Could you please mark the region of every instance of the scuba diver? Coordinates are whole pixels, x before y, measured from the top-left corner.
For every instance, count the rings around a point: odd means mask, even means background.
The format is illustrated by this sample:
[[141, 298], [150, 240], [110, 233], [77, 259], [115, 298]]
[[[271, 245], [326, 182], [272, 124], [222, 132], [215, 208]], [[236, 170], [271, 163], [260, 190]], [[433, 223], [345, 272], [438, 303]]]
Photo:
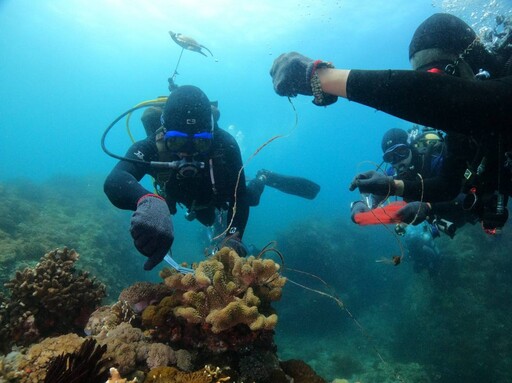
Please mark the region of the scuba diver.
[[[478, 216], [484, 230], [489, 234], [499, 233], [508, 219], [507, 201], [512, 192], [512, 131], [510, 127], [512, 111], [512, 34], [508, 31], [499, 36], [499, 41], [492, 48], [485, 48], [472, 28], [459, 18], [449, 14], [437, 13], [428, 18], [416, 29], [409, 46], [409, 57], [413, 70], [359, 70], [335, 69], [332, 63], [320, 60], [313, 60], [296, 52], [283, 54], [275, 60], [270, 71], [276, 93], [282, 96], [294, 97], [298, 94], [314, 96], [313, 103], [319, 106], [327, 106], [337, 101], [338, 97], [343, 97], [417, 124], [432, 127], [450, 134], [460, 133], [476, 146], [473, 157], [466, 165], [463, 172], [451, 175], [458, 180], [463, 174], [465, 180], [462, 191], [467, 198], [463, 205]], [[375, 172], [357, 176], [350, 188], [357, 187], [363, 193], [370, 191], [380, 194], [401, 195], [403, 183], [384, 174]], [[455, 188], [438, 196], [430, 194], [426, 201], [437, 197], [449, 202], [461, 192]], [[426, 203], [420, 206], [428, 212], [431, 207]], [[458, 146], [449, 144], [450, 150], [456, 150]], [[422, 194], [420, 187], [415, 194]]]
[[[352, 202], [351, 207], [351, 217], [354, 222], [359, 224], [396, 223], [395, 233], [403, 237], [408, 256], [411, 261], [415, 272], [426, 269], [432, 277], [438, 272], [442, 258], [439, 250], [434, 240], [443, 232], [451, 238], [455, 236], [455, 230], [466, 222], [459, 219], [462, 215], [457, 215], [458, 221], [455, 223], [447, 220], [445, 216], [430, 213], [429, 217], [422, 215], [426, 210], [416, 203], [411, 202], [402, 207], [395, 213], [386, 211], [383, 218], [381, 210], [387, 209], [386, 202], [389, 195], [363, 195], [363, 200]], [[402, 129], [394, 128], [387, 131], [382, 138], [381, 146], [383, 153], [383, 161], [378, 168], [384, 163], [390, 166], [384, 170], [384, 174], [402, 182], [405, 186], [404, 191], [409, 189], [418, 178], [424, 183], [444, 185], [444, 181], [436, 182], [443, 169], [448, 150], [443, 133], [427, 127], [420, 128], [416, 125], [407, 131]], [[433, 203], [428, 202], [430, 206], [436, 206], [445, 202]], [[404, 200], [409, 201], [405, 191]]]
[[[220, 212], [227, 212], [222, 244], [231, 247], [243, 257], [247, 252], [242, 240], [249, 215], [249, 207], [256, 205], [266, 184], [306, 198], [314, 198], [319, 190], [319, 186], [308, 180], [280, 175], [262, 170], [253, 185], [247, 188], [239, 146], [234, 138], [217, 125], [218, 116], [213, 105], [202, 90], [194, 86], [178, 86], [170, 93], [161, 111], [156, 107], [148, 108], [143, 115], [142, 121], [148, 137], [134, 143], [123, 157], [113, 155], [106, 150], [103, 143], [105, 135], [117, 120], [107, 129], [102, 140], [103, 148], [107, 153], [120, 160], [107, 177], [104, 184], [104, 190], [111, 203], [118, 208], [133, 211], [130, 230], [135, 246], [139, 252], [148, 258], [144, 265], [144, 270], [151, 270], [162, 261], [171, 248], [174, 238], [174, 232], [171, 218], [177, 211], [177, 204], [187, 209], [186, 217], [190, 220], [196, 219], [207, 227], [214, 226]], [[157, 192], [148, 191], [140, 182], [145, 175], [153, 176]], [[302, 190], [296, 187], [302, 184]]]
[[[251, 179], [247, 184], [247, 197], [249, 206], [254, 207], [259, 205], [260, 199], [265, 187], [268, 186], [287, 194], [294, 195], [307, 199], [313, 200], [317, 195], [320, 190], [320, 185], [303, 177], [284, 175], [264, 169], [260, 169], [256, 174], [255, 178]], [[161, 116], [163, 112], [163, 108], [156, 106], [151, 106], [143, 112], [141, 119], [145, 132], [148, 137], [154, 135], [161, 126]], [[220, 112], [217, 101], [212, 101], [211, 104], [212, 113], [215, 123], [218, 123], [220, 116]], [[157, 190], [162, 188], [158, 184], [154, 184]]]
[[428, 271], [431, 278], [437, 275], [440, 269], [442, 258], [441, 253], [433, 239], [433, 234], [429, 225], [415, 226], [417, 227], [408, 228], [407, 233], [404, 237], [404, 241], [406, 246], [407, 255], [411, 262], [414, 272], [418, 273], [424, 270]]
[[[432, 226], [430, 230], [435, 238], [442, 232], [453, 238], [456, 229], [463, 226], [467, 222], [475, 223], [475, 215], [470, 211], [466, 212], [462, 208], [461, 200], [464, 195], [460, 194], [452, 201], [446, 202], [441, 197], [441, 202], [435, 202], [442, 191], [452, 187], [460, 189], [462, 177], [456, 177], [462, 170], [465, 163], [461, 157], [455, 157], [453, 151], [449, 150], [447, 143], [449, 136], [425, 126], [421, 128], [416, 125], [408, 131], [396, 128], [388, 130], [383, 136], [381, 146], [383, 153], [383, 162], [390, 166], [383, 171], [387, 177], [392, 177], [393, 181], [402, 185], [402, 198], [408, 203], [400, 207], [396, 212], [390, 212], [389, 216], [390, 222], [383, 222], [379, 217], [368, 214], [359, 215], [377, 207], [381, 207], [391, 194], [371, 194], [371, 199], [367, 194], [363, 194], [363, 200], [352, 203], [351, 208], [352, 212], [351, 217], [354, 222], [359, 224], [400, 222], [397, 226], [397, 233], [401, 233], [408, 224], [417, 225], [425, 221]], [[368, 191], [365, 187], [365, 181], [360, 176], [352, 182], [351, 190], [355, 190], [357, 181], [360, 190]], [[468, 153], [468, 147], [462, 147], [461, 153]], [[453, 171], [453, 165], [458, 166]], [[368, 172], [364, 174], [372, 174], [375, 172]], [[464, 139], [463, 135], [458, 139]]]

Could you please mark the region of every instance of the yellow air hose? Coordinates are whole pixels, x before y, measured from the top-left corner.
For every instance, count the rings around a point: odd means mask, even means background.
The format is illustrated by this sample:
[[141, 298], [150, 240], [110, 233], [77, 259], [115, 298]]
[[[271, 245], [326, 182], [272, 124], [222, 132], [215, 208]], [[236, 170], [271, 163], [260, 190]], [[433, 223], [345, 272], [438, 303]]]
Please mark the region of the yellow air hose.
[[[155, 104], [160, 104], [164, 105], [168, 97], [162, 96], [161, 97], [157, 97], [156, 99], [144, 101], [134, 106], [134, 108], [137, 108], [145, 105], [150, 106], [155, 106]], [[130, 121], [132, 113], [133, 112], [131, 112], [127, 114], [126, 119], [126, 127], [128, 135], [133, 143], [136, 141], [133, 136], [130, 129]]]

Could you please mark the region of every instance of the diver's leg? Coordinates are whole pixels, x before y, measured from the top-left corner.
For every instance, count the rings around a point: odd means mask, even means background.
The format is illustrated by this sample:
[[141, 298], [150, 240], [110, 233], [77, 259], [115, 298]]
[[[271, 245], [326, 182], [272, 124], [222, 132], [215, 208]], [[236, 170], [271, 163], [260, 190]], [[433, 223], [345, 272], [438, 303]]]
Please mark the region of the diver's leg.
[[320, 190], [320, 186], [314, 182], [304, 178], [279, 174], [263, 169], [257, 172], [257, 179], [263, 179], [265, 185], [272, 187], [285, 193], [294, 195], [308, 199], [314, 199]]

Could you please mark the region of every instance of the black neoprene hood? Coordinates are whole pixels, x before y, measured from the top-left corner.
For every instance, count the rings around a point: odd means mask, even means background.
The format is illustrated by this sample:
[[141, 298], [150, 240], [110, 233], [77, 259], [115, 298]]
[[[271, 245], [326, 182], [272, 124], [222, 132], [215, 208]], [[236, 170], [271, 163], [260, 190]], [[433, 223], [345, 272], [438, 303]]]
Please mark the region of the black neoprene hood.
[[167, 131], [174, 130], [189, 133], [194, 133], [208, 131], [212, 131], [212, 118], [211, 105], [209, 100], [205, 93], [197, 87], [189, 85], [185, 85], [179, 87], [170, 94], [166, 103], [163, 114], [163, 122], [164, 126]]
[[408, 133], [402, 129], [396, 128], [392, 128], [387, 131], [384, 135], [382, 139], [381, 146], [383, 153], [387, 151], [391, 147], [398, 144], [407, 144], [408, 137]]
[[409, 60], [416, 53], [422, 50], [436, 48], [441, 49], [446, 52], [457, 54], [461, 53], [475, 40], [476, 35], [472, 28], [462, 20], [455, 16], [444, 13], [437, 13], [428, 18], [418, 26], [413, 36], [409, 46]]

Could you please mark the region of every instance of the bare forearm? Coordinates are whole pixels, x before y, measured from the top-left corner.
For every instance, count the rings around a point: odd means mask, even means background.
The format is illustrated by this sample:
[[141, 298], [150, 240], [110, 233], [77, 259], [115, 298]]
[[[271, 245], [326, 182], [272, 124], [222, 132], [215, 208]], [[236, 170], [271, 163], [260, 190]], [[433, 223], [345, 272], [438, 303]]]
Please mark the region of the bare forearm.
[[347, 98], [347, 94], [346, 90], [347, 80], [351, 70], [339, 69], [335, 69], [325, 68], [317, 71], [322, 87], [322, 90], [326, 93], [342, 97]]

